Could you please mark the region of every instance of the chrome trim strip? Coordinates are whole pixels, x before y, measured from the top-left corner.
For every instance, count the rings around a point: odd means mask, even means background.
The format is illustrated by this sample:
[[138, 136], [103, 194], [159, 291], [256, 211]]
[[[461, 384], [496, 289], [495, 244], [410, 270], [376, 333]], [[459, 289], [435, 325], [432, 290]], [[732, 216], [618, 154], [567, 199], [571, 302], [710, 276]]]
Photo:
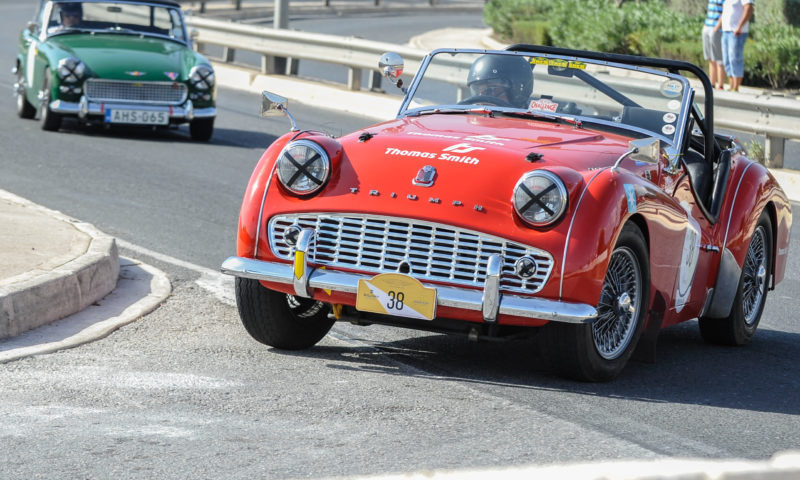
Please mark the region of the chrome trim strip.
[[[724, 239], [721, 247], [726, 249], [727, 245], [727, 242], [732, 216], [742, 181], [743, 181], [747, 172], [752, 165], [753, 167], [753, 163], [751, 163], [743, 171], [737, 184], [737, 186], [731, 201], [729, 213]], [[733, 159], [731, 157], [731, 162]]]
[[[595, 307], [585, 304], [564, 302], [534, 297], [527, 297], [505, 294], [499, 300], [498, 314], [576, 324], [589, 324], [596, 318], [597, 313]], [[294, 268], [292, 264], [262, 261], [234, 256], [225, 260], [220, 268], [222, 273], [240, 277], [293, 285]], [[314, 289], [321, 289], [352, 294], [357, 294], [358, 280], [372, 278], [363, 275], [319, 269], [314, 269], [308, 273], [308, 287]], [[451, 307], [480, 312], [483, 310], [483, 291], [448, 287], [439, 285], [425, 284], [437, 290], [437, 306]]]
[[256, 231], [254, 245], [253, 258], [258, 258], [258, 240], [260, 237], [261, 228], [262, 224], [264, 207], [267, 193], [269, 188], [277, 166], [277, 162], [274, 162], [271, 170], [266, 182], [263, 193], [256, 227]]
[[[86, 115], [92, 115], [101, 116], [105, 114], [104, 110], [110, 108], [116, 108], [130, 110], [155, 111], [170, 111], [170, 107], [166, 106], [156, 105], [147, 106], [122, 104], [86, 102]], [[182, 106], [173, 106], [171, 109], [170, 119], [176, 119], [207, 118], [216, 117], [218, 111], [213, 107], [209, 107], [201, 109], [189, 109]], [[81, 115], [81, 104], [78, 102], [66, 102], [62, 100], [55, 100], [50, 103], [50, 109], [54, 112], [67, 115]]]
[[496, 322], [500, 303], [500, 295], [499, 291], [500, 285], [500, 279], [502, 268], [502, 257], [498, 254], [492, 254], [488, 259], [483, 293], [481, 301], [482, 305], [482, 313], [485, 322]]
[[593, 177], [587, 183], [575, 207], [570, 223], [566, 237], [564, 251], [562, 256], [561, 273], [559, 283], [559, 299], [563, 299], [563, 286], [564, 276], [563, 271], [566, 264], [567, 252], [571, 237], [574, 222], [576, 218], [578, 210], [580, 207], [583, 199], [590, 186], [599, 174], [603, 172], [606, 168], [604, 168], [597, 171]]

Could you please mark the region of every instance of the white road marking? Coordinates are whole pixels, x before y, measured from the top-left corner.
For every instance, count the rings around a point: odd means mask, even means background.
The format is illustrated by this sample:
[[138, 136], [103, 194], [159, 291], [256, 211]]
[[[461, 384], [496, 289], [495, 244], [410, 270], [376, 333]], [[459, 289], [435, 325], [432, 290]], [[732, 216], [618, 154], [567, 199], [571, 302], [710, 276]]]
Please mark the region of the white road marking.
[[121, 239], [116, 239], [117, 243], [120, 247], [134, 251], [166, 263], [190, 270], [199, 273], [200, 277], [196, 280], [196, 284], [213, 295], [222, 302], [231, 306], [235, 306], [234, 276], [222, 274], [221, 272], [204, 267], [136, 245]]

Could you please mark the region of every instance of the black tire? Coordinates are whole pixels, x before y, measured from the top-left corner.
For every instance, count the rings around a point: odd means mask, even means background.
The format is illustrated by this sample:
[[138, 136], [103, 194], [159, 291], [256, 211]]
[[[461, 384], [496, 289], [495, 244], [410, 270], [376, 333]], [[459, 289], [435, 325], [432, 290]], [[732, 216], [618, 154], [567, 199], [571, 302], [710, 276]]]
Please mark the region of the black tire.
[[46, 68], [44, 72], [42, 88], [42, 102], [39, 113], [40, 117], [40, 124], [42, 129], [46, 131], [56, 131], [60, 128], [62, 119], [61, 115], [51, 110], [49, 106], [51, 99], [51, 94], [50, 83], [51, 73], [49, 68]]
[[20, 118], [29, 119], [35, 118], [36, 113], [36, 109], [27, 99], [27, 93], [24, 86], [25, 84], [24, 73], [22, 67], [18, 65], [17, 76], [17, 80], [18, 88], [16, 94], [16, 106], [17, 114]]
[[771, 223], [767, 212], [762, 212], [750, 241], [738, 286], [730, 314], [727, 318], [717, 319], [700, 317], [699, 322], [700, 331], [703, 338], [707, 343], [720, 345], [739, 346], [748, 343], [755, 333], [765, 306], [768, 290], [768, 283], [772, 273], [772, 265], [773, 233]]
[[494, 97], [487, 95], [475, 95], [462, 100], [457, 104], [462, 105], [472, 104], [481, 105], [485, 105], [505, 107], [513, 107], [509, 102], [499, 98]]
[[648, 308], [650, 279], [648, 254], [645, 240], [639, 228], [630, 223], [625, 225], [613, 252], [605, 278], [600, 301], [597, 306], [598, 318], [591, 324], [577, 325], [553, 322], [544, 327], [542, 347], [549, 363], [561, 375], [580, 381], [598, 382], [612, 380], [622, 371], [635, 349], [642, 331]]
[[316, 300], [289, 295], [265, 288], [256, 280], [237, 277], [235, 284], [237, 306], [241, 320], [247, 332], [257, 341], [279, 349], [294, 350], [310, 348], [320, 341], [327, 333], [336, 320], [328, 318], [329, 306]]
[[192, 120], [189, 126], [191, 138], [196, 141], [208, 141], [212, 137], [214, 128], [214, 118], [201, 118]]

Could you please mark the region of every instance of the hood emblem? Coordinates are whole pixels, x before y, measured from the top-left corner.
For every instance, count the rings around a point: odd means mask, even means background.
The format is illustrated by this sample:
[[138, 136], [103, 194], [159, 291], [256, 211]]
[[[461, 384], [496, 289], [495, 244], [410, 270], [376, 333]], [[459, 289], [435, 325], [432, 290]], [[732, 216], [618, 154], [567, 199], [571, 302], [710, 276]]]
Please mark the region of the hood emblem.
[[417, 175], [412, 181], [413, 184], [418, 186], [429, 187], [433, 185], [436, 174], [436, 170], [433, 166], [427, 165], [418, 171]]
[[176, 72], [164, 72], [164, 73], [169, 79], [174, 81], [178, 77], [178, 73]]
[[140, 77], [146, 75], [146, 72], [138, 71], [126, 71], [125, 74], [135, 77]]

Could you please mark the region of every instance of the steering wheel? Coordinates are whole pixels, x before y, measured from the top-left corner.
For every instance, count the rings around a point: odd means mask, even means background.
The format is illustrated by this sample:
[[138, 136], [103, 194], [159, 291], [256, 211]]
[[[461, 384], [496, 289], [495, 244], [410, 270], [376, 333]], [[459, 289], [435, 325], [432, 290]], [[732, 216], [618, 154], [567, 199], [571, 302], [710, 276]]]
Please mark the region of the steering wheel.
[[458, 102], [459, 105], [473, 104], [486, 105], [498, 106], [503, 107], [514, 107], [510, 103], [506, 101], [499, 98], [486, 95], [474, 95]]

